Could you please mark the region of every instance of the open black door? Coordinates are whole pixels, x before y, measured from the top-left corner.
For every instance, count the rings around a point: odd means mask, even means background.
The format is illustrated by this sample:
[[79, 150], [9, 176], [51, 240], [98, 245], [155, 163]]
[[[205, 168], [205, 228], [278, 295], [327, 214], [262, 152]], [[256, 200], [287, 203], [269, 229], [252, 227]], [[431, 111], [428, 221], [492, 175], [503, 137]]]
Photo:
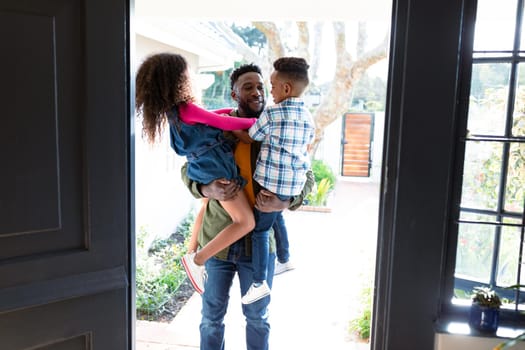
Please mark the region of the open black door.
[[0, 350], [37, 349], [55, 350], [64, 349], [132, 349], [133, 310], [132, 285], [132, 224], [133, 202], [130, 193], [132, 179], [130, 149], [130, 122], [129, 5], [127, 0], [2, 0], [0, 6], [0, 299]]

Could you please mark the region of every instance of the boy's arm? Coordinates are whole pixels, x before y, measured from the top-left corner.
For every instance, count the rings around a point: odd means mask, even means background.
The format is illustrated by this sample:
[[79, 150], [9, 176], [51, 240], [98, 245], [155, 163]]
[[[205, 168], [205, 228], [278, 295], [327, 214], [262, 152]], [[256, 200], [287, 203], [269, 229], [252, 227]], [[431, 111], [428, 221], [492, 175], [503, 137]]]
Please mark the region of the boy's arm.
[[267, 111], [263, 111], [259, 117], [253, 125], [248, 129], [248, 133], [251, 138], [252, 139], [258, 141], [262, 141], [270, 131], [269, 130], [269, 119], [268, 113], [265, 112]]

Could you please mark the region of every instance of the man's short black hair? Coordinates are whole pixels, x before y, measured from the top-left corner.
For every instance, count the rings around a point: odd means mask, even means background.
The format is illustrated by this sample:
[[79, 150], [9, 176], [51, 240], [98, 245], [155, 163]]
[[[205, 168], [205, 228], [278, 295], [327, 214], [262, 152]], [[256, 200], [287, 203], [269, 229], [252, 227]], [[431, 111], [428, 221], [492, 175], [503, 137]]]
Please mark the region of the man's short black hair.
[[260, 67], [252, 63], [248, 64], [246, 64], [242, 65], [237, 68], [231, 73], [230, 78], [231, 90], [233, 90], [234, 86], [234, 85], [240, 76], [246, 73], [250, 72], [254, 72], [259, 74], [262, 75], [262, 73]]

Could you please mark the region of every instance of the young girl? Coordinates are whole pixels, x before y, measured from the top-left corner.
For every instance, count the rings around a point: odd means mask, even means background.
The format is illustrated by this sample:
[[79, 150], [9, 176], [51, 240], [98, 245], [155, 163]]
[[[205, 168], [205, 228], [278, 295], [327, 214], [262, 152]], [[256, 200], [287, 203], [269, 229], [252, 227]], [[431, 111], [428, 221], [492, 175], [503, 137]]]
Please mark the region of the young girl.
[[[151, 55], [139, 67], [136, 78], [136, 108], [143, 118], [143, 133], [151, 144], [159, 137], [167, 121], [169, 125], [171, 146], [177, 154], [186, 157], [188, 162], [187, 174], [190, 179], [202, 184], [207, 184], [217, 179], [224, 179], [238, 182], [242, 187], [246, 182], [238, 173], [233, 156], [234, 142], [224, 137], [223, 130], [234, 130], [247, 129], [255, 122], [256, 118], [238, 118], [227, 116], [231, 109], [225, 109], [214, 112], [208, 111], [194, 104], [187, 61], [181, 55], [169, 53]], [[198, 251], [196, 232], [192, 233], [188, 253], [182, 259], [183, 265], [194, 288], [201, 295], [204, 291], [205, 270], [203, 265], [209, 258], [250, 232], [255, 226], [253, 211], [243, 191], [239, 191], [234, 200], [220, 202], [231, 218], [233, 222], [221, 231], [215, 238]], [[196, 219], [195, 227], [201, 226], [204, 209], [207, 203], [206, 198]]]

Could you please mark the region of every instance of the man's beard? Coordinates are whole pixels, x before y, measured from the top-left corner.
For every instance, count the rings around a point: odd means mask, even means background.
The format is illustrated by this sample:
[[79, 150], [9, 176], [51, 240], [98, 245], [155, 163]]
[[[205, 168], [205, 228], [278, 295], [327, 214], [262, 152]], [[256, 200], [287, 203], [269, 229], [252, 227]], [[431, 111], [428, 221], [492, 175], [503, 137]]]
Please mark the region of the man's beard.
[[253, 117], [258, 118], [264, 109], [265, 105], [265, 101], [262, 101], [262, 105], [260, 109], [261, 110], [255, 110], [250, 107], [249, 103], [245, 101], [241, 102], [243, 101], [239, 102], [238, 108], [242, 110], [244, 112], [244, 116], [247, 117]]

